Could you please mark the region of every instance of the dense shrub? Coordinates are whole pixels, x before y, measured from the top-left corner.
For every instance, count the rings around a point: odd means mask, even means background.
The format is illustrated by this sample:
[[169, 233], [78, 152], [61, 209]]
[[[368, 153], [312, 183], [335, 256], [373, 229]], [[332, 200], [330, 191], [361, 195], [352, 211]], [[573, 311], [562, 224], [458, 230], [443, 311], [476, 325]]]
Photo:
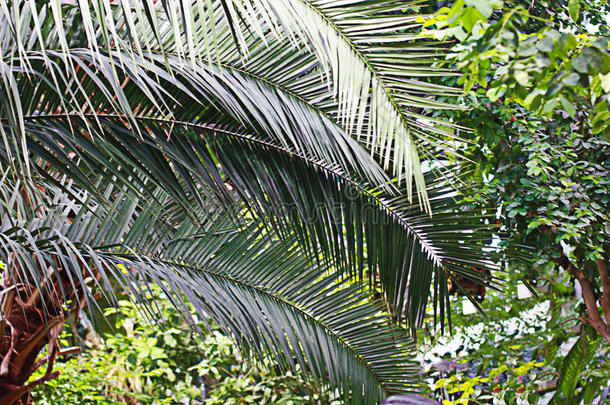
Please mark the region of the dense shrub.
[[[292, 404], [337, 403], [326, 392], [316, 393], [316, 388], [301, 376], [275, 369], [271, 361], [258, 362], [245, 358], [229, 338], [216, 329], [209, 331], [202, 321], [197, 323], [201, 331], [194, 330], [163, 295], [156, 288], [153, 293], [164, 320], [161, 324], [150, 323], [131, 301], [120, 301], [118, 309], [110, 308], [105, 310], [106, 319], [116, 322], [113, 333], [106, 333], [103, 339], [92, 332], [88, 333], [84, 343], [90, 347], [85, 352], [55, 364], [54, 370], [60, 372], [60, 376], [37, 388], [33, 394], [37, 404], [176, 404]], [[66, 330], [62, 338], [62, 346], [72, 345], [76, 337]], [[31, 379], [40, 378], [46, 371], [46, 366], [42, 366]], [[196, 315], [192, 313], [193, 319], [197, 321]]]

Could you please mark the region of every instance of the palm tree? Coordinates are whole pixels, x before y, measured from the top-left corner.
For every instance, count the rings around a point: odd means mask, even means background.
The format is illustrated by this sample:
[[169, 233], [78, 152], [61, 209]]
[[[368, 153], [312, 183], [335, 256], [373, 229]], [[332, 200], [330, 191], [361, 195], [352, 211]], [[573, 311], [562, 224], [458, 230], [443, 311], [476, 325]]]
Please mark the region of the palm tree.
[[[53, 377], [52, 364], [60, 352], [55, 338], [65, 322], [74, 322], [82, 308], [96, 306], [95, 295], [101, 293], [114, 303], [116, 287], [128, 291], [153, 318], [159, 316], [145, 294], [147, 282], [157, 282], [180, 308], [188, 298], [202, 314], [210, 316], [250, 354], [268, 353], [286, 368], [299, 364], [319, 384], [335, 386], [354, 403], [377, 403], [388, 394], [414, 390], [417, 370], [411, 360], [412, 348], [405, 325], [413, 336], [425, 313], [430, 295], [442, 322], [448, 314], [448, 281], [464, 277], [489, 284], [490, 278], [476, 269], [495, 269], [487, 213], [457, 200], [452, 167], [444, 167], [438, 157], [451, 152], [453, 125], [425, 115], [432, 110], [455, 107], [445, 101], [460, 93], [429, 78], [454, 74], [442, 64], [444, 45], [417, 37], [419, 2], [367, 1], [250, 0], [243, 2], [206, 0], [126, 1], [4, 1], [0, 2], [1, 145], [0, 259], [7, 265], [3, 275], [0, 393], [1, 403], [28, 402], [31, 387]], [[31, 372], [47, 362], [47, 376], [27, 385]], [[46, 345], [47, 357], [35, 361]]]

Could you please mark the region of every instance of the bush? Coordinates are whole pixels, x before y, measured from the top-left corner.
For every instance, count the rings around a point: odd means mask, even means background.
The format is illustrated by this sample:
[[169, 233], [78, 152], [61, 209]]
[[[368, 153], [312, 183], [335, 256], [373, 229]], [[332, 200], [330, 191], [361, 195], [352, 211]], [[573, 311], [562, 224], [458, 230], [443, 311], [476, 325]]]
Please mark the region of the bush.
[[[116, 318], [114, 334], [107, 333], [103, 339], [90, 331], [84, 342], [91, 347], [84, 353], [56, 363], [53, 370], [61, 372], [59, 377], [34, 390], [33, 394], [37, 404], [176, 404], [287, 404], [340, 403], [327, 392], [320, 392], [299, 373], [277, 370], [269, 359], [259, 362], [246, 358], [237, 348], [229, 338], [216, 329], [209, 331], [203, 322], [198, 322], [195, 313], [190, 314], [200, 327], [200, 332], [193, 329], [157, 288], [152, 291], [163, 319], [163, 323], [151, 323], [131, 301], [120, 301], [118, 308], [107, 308], [104, 313], [108, 320]], [[62, 345], [69, 346], [74, 340], [74, 336], [66, 330], [61, 339]], [[46, 364], [31, 377], [33, 381], [46, 373]]]

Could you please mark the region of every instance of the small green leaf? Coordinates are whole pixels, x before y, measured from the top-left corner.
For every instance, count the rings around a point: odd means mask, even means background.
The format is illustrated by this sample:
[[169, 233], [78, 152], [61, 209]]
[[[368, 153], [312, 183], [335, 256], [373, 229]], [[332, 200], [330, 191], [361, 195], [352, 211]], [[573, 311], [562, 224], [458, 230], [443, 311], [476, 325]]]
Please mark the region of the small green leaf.
[[495, 88], [490, 88], [486, 93], [487, 97], [489, 98], [491, 102], [494, 102], [498, 100], [498, 99], [501, 95], [502, 91], [501, 87], [493, 87]]
[[475, 7], [487, 20], [492, 14], [493, 10], [498, 8], [502, 8], [503, 2], [498, 0], [466, 0], [466, 5]]
[[572, 62], [572, 66], [576, 71], [580, 73], [587, 74], [588, 72], [588, 65], [587, 60], [585, 56], [581, 54], [573, 59]]
[[528, 85], [529, 81], [529, 75], [526, 71], [521, 70], [517, 71], [516, 71], [514, 75], [515, 79], [520, 85], [524, 86], [524, 87]]
[[535, 98], [541, 94], [542, 92], [540, 89], [536, 88], [526, 96], [523, 102], [524, 106], [530, 108], [531, 105]]
[[557, 98], [553, 98], [553, 99], [548, 100], [545, 104], [543, 108], [543, 112], [545, 113], [549, 113], [552, 112], [557, 105], [559, 100]]
[[580, 4], [579, 0], [569, 0], [568, 3], [568, 7], [570, 16], [573, 20], [577, 22], [579, 20], [580, 16]]
[[565, 77], [562, 81], [564, 85], [571, 86], [577, 86], [580, 78], [580, 75], [574, 72], [571, 72], [570, 74]]
[[540, 51], [547, 52], [552, 52], [554, 48], [554, 44], [555, 44], [553, 39], [549, 37], [545, 37], [539, 41], [536, 46]]
[[595, 135], [596, 134], [600, 133], [608, 124], [608, 120], [610, 119], [610, 112], [607, 111], [596, 114], [596, 115], [592, 121], [592, 131]]
[[610, 93], [610, 73], [608, 73], [604, 75], [600, 74], [599, 76], [601, 81], [601, 86], [606, 93]]
[[572, 102], [565, 97], [565, 96], [561, 95], [560, 98], [560, 102], [564, 110], [573, 118], [576, 116], [576, 108]]
[[481, 13], [475, 8], [470, 7], [465, 9], [462, 14], [459, 20], [461, 21], [465, 29], [469, 32], [471, 32], [475, 24], [480, 21], [484, 21], [485, 19]]
[[164, 338], [164, 342], [169, 346], [173, 348], [174, 347], [177, 345], [177, 342], [175, 338], [171, 335], [165, 335]]

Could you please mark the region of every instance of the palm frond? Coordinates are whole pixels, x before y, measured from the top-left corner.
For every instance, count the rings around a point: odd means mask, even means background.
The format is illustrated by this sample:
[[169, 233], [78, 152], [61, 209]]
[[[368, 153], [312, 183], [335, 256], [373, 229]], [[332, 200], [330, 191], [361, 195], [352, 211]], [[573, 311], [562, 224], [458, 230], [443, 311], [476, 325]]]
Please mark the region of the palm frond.
[[[444, 66], [445, 44], [418, 37], [421, 2], [415, 1], [398, 3], [386, 0], [369, 1], [357, 0], [345, 2], [298, 0], [253, 0], [235, 4], [236, 12], [244, 16], [248, 25], [240, 28], [245, 30], [253, 26], [269, 30], [279, 41], [267, 40], [264, 45], [254, 39], [248, 44], [253, 53], [243, 68], [255, 72], [265, 71], [265, 76], [277, 78], [279, 84], [319, 106], [344, 126], [349, 133], [365, 143], [373, 154], [378, 154], [386, 169], [392, 167], [394, 175], [408, 179], [407, 194], [411, 198], [411, 179], [414, 178], [420, 202], [428, 209], [417, 145], [421, 147], [420, 153], [427, 154], [432, 149], [440, 147], [448, 153], [453, 153], [446, 142], [454, 136], [445, 128], [451, 128], [453, 124], [427, 118], [427, 111], [460, 108], [443, 100], [460, 94], [458, 89], [429, 82], [429, 77], [445, 77], [457, 74]], [[308, 59], [304, 52], [295, 55], [286, 50], [286, 42], [292, 42], [315, 56]], [[329, 79], [332, 86], [332, 93], [325, 84]]]
[[[81, 195], [79, 201], [50, 184], [44, 185], [54, 203], [47, 209], [32, 210], [19, 187], [5, 177], [0, 185], [0, 193], [4, 201], [12, 201], [14, 209], [1, 208], [0, 256], [7, 264], [12, 276], [26, 286], [34, 284], [43, 292], [49, 278], [62, 277], [74, 285], [87, 285], [81, 269], [87, 268], [96, 287], [102, 288], [112, 302], [116, 302], [112, 280], [116, 281], [136, 298], [150, 316], [155, 317], [154, 304], [146, 300], [146, 280], [157, 282], [179, 306], [184, 304], [183, 297], [189, 299], [204, 317], [211, 317], [251, 353], [272, 355], [282, 366], [290, 368], [298, 364], [321, 385], [331, 384], [357, 404], [375, 403], [391, 393], [415, 390], [417, 367], [412, 360], [413, 346], [383, 313], [383, 305], [372, 297], [372, 291], [357, 283], [347, 282], [326, 266], [312, 264], [298, 249], [296, 244], [275, 239], [256, 222], [239, 231], [224, 215], [218, 215], [201, 227], [183, 218], [177, 223], [167, 214], [175, 202], [162, 192], [158, 198], [166, 203], [151, 207], [128, 191], [109, 186], [106, 194], [113, 195], [113, 208], [98, 204], [85, 193], [73, 190], [72, 195]], [[52, 271], [40, 272], [48, 266]]]
[[[112, 113], [124, 116], [133, 128], [138, 128], [134, 115], [144, 115], [190, 121], [211, 109], [216, 109], [223, 121], [244, 127], [294, 150], [314, 155], [328, 163], [337, 163], [345, 169], [358, 172], [370, 181], [380, 186], [388, 182], [388, 176], [361, 146], [328, 118], [303, 101], [289, 98], [263, 80], [235, 71], [221, 71], [217, 66], [196, 62], [187, 65], [177, 56], [146, 53], [142, 56], [129, 55], [113, 50], [96, 53], [86, 49], [71, 48], [69, 53], [52, 50], [26, 50], [10, 64], [5, 66], [3, 72], [6, 76], [3, 87], [5, 104], [0, 106], [5, 120], [10, 123], [3, 135], [5, 143], [19, 145], [15, 150], [17, 162], [27, 169], [28, 152], [25, 140], [24, 119], [47, 114], [78, 114], [91, 120], [85, 124], [88, 130], [97, 123], [94, 113]], [[171, 74], [166, 71], [165, 63], [172, 64]]]
[[[419, 154], [429, 155], [431, 149], [444, 149], [446, 153], [452, 153], [447, 140], [453, 137], [448, 129], [452, 124], [427, 117], [426, 111], [456, 107], [438, 100], [459, 94], [459, 90], [428, 82], [428, 77], [453, 75], [453, 71], [443, 68], [444, 45], [417, 37], [419, 5], [417, 1], [399, 5], [386, 1], [365, 2], [361, 0], [345, 3], [275, 0], [240, 2], [202, 0], [153, 2], [140, 0], [116, 4], [80, 2], [76, 5], [39, 5], [34, 2], [14, 2], [2, 8], [1, 16], [7, 27], [0, 38], [7, 60], [18, 61], [21, 69], [28, 68], [28, 53], [36, 50], [48, 65], [48, 51], [59, 52], [67, 69], [77, 67], [71, 57], [79, 47], [85, 48], [95, 66], [102, 65], [105, 79], [124, 76], [125, 63], [135, 64], [151, 55], [156, 55], [171, 78], [176, 67], [196, 66], [204, 61], [217, 65], [233, 75], [237, 72], [265, 82], [281, 96], [281, 101], [289, 105], [306, 103], [320, 115], [313, 120], [331, 120], [346, 133], [365, 143], [371, 154], [378, 157], [386, 169], [392, 166], [394, 175], [407, 180], [407, 195], [411, 198], [413, 177], [424, 209], [429, 211]], [[172, 103], [165, 104], [159, 94], [149, 91], [152, 101], [158, 101], [156, 116], [166, 116], [172, 112]], [[119, 91], [113, 104], [129, 117], [132, 108], [120, 94], [120, 81], [109, 94]], [[325, 143], [309, 143], [309, 152], [327, 154]], [[103, 54], [119, 53], [122, 59], [103, 62]], [[145, 70], [135, 70], [146, 82], [156, 78], [156, 72], [148, 77]], [[11, 111], [8, 105], [5, 110], [17, 118], [13, 129], [18, 130], [20, 111]], [[282, 123], [304, 123], [309, 115], [302, 115]], [[6, 72], [6, 84], [13, 78]], [[15, 95], [14, 107], [21, 103]], [[52, 79], [57, 86], [59, 75]]]
[[[201, 257], [201, 251], [209, 252], [209, 242], [203, 238], [191, 239], [181, 236], [179, 246], [172, 246], [162, 260], [152, 260], [156, 269], [151, 276], [169, 283], [170, 291], [183, 291], [201, 312], [210, 314], [244, 345], [256, 352], [272, 352], [276, 361], [288, 368], [296, 362], [322, 384], [329, 382], [340, 389], [346, 398], [351, 396], [354, 403], [375, 403], [390, 393], [414, 389], [416, 368], [410, 357], [411, 344], [397, 333], [387, 316], [380, 316], [381, 302], [371, 301], [370, 293], [357, 286], [347, 284], [335, 275], [326, 276], [328, 268], [308, 265], [303, 256], [283, 243], [275, 243], [255, 230], [246, 238], [237, 237], [225, 242], [222, 249], [213, 250], [213, 257], [200, 266], [190, 265], [194, 257]], [[144, 269], [137, 255], [121, 255], [126, 265], [144, 272], [154, 266], [150, 261]], [[378, 329], [371, 335], [371, 327]]]
[[[211, 28], [217, 29], [216, 44], [196, 45], [193, 56], [209, 48], [209, 58], [186, 58], [177, 41], [180, 31], [163, 9], [147, 10], [136, 34], [130, 32], [129, 14], [119, 6], [106, 5], [105, 19], [96, 18], [82, 26], [88, 5], [62, 5], [68, 34], [59, 33], [52, 7], [27, 3], [38, 10], [36, 16], [20, 9], [5, 15], [16, 6], [1, 8], [6, 27], [2, 34], [3, 63], [2, 105], [0, 159], [13, 167], [11, 175], [20, 177], [29, 170], [50, 182], [49, 168], [64, 174], [91, 193], [97, 193], [97, 174], [155, 203], [157, 187], [173, 197], [188, 213], [191, 198], [202, 204], [214, 195], [226, 210], [237, 202], [226, 190], [227, 179], [235, 185], [243, 203], [283, 235], [295, 234], [309, 252], [335, 258], [339, 267], [382, 288], [395, 311], [406, 314], [413, 329], [423, 316], [431, 284], [442, 313], [446, 308], [446, 281], [454, 272], [480, 278], [472, 267], [497, 268], [493, 250], [487, 247], [493, 227], [455, 202], [450, 180], [431, 174], [421, 176], [420, 189], [424, 191], [435, 214], [432, 219], [411, 201], [410, 173], [398, 177], [408, 181], [395, 196], [382, 187], [388, 178], [362, 146], [348, 136], [349, 128], [370, 122], [372, 107], [356, 108], [357, 119], [340, 112], [346, 103], [337, 101], [323, 79], [324, 66], [298, 43], [296, 49], [281, 53], [284, 38], [271, 33], [274, 19], [267, 15], [267, 28], [261, 30], [269, 47], [268, 54], [256, 35], [240, 35], [254, 62], [242, 66], [220, 4], [214, 3], [214, 23], [198, 18], [201, 42]], [[398, 42], [405, 42], [410, 28], [417, 26], [414, 15], [398, 12], [394, 4], [374, 2], [339, 10], [331, 4], [314, 4], [330, 16], [317, 30], [331, 36], [335, 27], [355, 25], [360, 17], [388, 27], [377, 40], [369, 33], [359, 33], [363, 42], [379, 47], [386, 32], [401, 32]], [[336, 79], [330, 89], [344, 88], [341, 100], [347, 100], [350, 80]], [[157, 44], [134, 50], [135, 37]], [[109, 18], [115, 18], [116, 35], [107, 36]], [[390, 34], [387, 51], [376, 50], [389, 57], [395, 44]], [[359, 100], [369, 106], [373, 93], [365, 93]], [[93, 34], [98, 36], [99, 47], [87, 43]], [[33, 27], [38, 23], [46, 34], [41, 36]], [[191, 10], [197, 18], [204, 14], [199, 8]], [[348, 35], [330, 43], [347, 43]], [[109, 197], [97, 194], [96, 198], [101, 204]], [[22, 44], [16, 48], [8, 47], [12, 40]], [[382, 143], [389, 146], [394, 138], [389, 137]], [[147, 24], [159, 26], [151, 31]]]
[[[69, 119], [62, 115], [33, 117], [26, 122], [32, 150], [46, 160], [36, 172], [49, 172], [48, 162], [63, 174], [77, 168], [84, 178], [78, 183], [96, 185], [88, 176], [94, 173], [142, 195], [152, 186], [161, 188], [178, 202], [186, 212], [191, 212], [189, 199], [202, 202], [216, 195], [218, 206], [239, 216], [239, 201], [256, 217], [265, 218], [268, 226], [280, 235], [296, 235], [302, 247], [314, 257], [321, 256], [345, 270], [351, 278], [369, 281], [382, 290], [400, 320], [404, 314], [413, 332], [425, 313], [431, 287], [436, 291], [434, 301], [444, 315], [447, 308], [445, 292], [447, 277], [456, 274], [479, 280], [481, 275], [474, 268], [498, 270], [497, 249], [489, 247], [495, 226], [488, 223], [495, 211], [484, 213], [457, 201], [450, 175], [427, 174], [428, 192], [436, 214], [431, 218], [403, 194], [397, 197], [359, 181], [336, 165], [328, 165], [312, 156], [303, 155], [250, 134], [202, 122], [184, 122], [136, 116], [140, 126], [139, 131], [130, 130], [122, 117], [111, 114], [96, 114], [102, 130], [94, 134], [95, 142], [91, 142], [86, 134], [70, 129], [84, 127], [77, 115]], [[172, 139], [165, 137], [169, 126], [172, 130]], [[54, 155], [45, 151], [55, 146]], [[146, 196], [154, 201], [156, 197], [149, 192]], [[227, 185], [236, 191], [230, 194]]]

